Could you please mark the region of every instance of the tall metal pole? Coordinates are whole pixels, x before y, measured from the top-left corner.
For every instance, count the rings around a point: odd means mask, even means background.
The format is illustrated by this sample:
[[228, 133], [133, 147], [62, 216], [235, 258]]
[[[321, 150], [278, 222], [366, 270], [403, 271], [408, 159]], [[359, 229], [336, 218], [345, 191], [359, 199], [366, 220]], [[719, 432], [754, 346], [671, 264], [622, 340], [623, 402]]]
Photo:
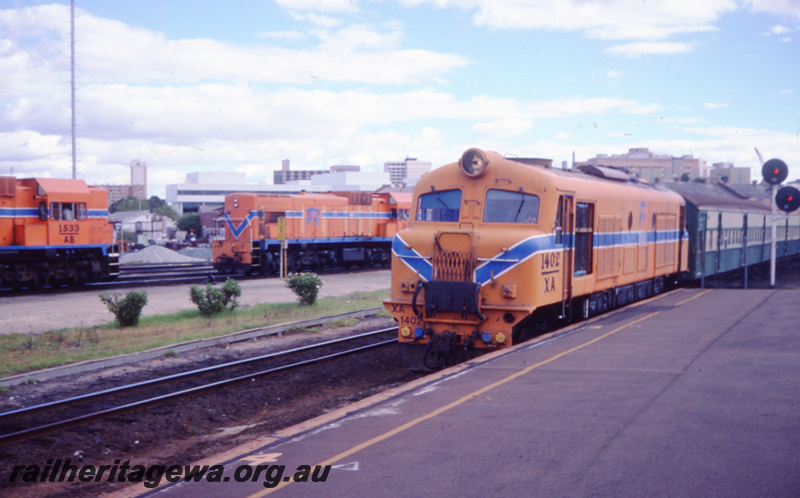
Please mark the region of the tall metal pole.
[[773, 184], [770, 188], [771, 208], [771, 247], [770, 270], [770, 288], [775, 288], [776, 266], [776, 203], [775, 199], [777, 186]]
[[72, 155], [72, 178], [77, 179], [76, 156], [76, 124], [75, 101], [76, 90], [75, 85], [75, 34], [74, 11], [75, 4], [74, 0], [71, 0], [70, 31], [71, 73], [71, 133]]

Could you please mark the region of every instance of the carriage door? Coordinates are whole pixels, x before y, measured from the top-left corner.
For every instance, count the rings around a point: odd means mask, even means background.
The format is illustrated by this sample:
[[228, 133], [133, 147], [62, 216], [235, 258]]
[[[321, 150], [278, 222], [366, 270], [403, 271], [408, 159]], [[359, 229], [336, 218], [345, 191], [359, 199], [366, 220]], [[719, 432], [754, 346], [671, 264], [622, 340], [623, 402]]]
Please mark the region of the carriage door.
[[564, 263], [562, 274], [562, 310], [561, 317], [567, 317], [569, 312], [571, 314], [572, 294], [574, 231], [574, 199], [572, 195], [561, 195], [558, 202], [558, 206], [556, 234], [556, 244], [562, 246], [562, 260]]

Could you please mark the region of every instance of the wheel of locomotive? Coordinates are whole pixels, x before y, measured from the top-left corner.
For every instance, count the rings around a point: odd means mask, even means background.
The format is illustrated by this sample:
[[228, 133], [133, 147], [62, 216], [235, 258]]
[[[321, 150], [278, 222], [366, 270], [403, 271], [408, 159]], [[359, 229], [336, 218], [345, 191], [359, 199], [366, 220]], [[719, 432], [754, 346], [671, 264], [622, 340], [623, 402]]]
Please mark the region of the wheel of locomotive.
[[277, 270], [277, 266], [273, 254], [269, 252], [263, 252], [262, 258], [261, 275], [266, 276], [272, 275]]

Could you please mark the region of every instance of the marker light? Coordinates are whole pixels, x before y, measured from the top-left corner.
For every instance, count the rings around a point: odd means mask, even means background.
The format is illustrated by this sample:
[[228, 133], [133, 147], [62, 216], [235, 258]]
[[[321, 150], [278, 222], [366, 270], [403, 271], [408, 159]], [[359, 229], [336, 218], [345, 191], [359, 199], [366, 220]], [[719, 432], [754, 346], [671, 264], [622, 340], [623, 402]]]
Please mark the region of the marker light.
[[403, 327], [401, 330], [401, 335], [406, 338], [408, 338], [411, 334], [411, 332], [409, 328], [407, 327]]
[[762, 175], [767, 183], [770, 185], [780, 185], [788, 176], [788, 167], [785, 162], [779, 159], [770, 159], [762, 165]]
[[488, 164], [488, 160], [484, 152], [479, 149], [474, 148], [466, 151], [461, 157], [459, 161], [459, 164], [463, 172], [468, 176], [475, 178], [481, 176], [485, 171]]
[[775, 201], [778, 208], [785, 212], [792, 212], [800, 208], [800, 190], [791, 186], [784, 186], [778, 190]]
[[487, 344], [491, 343], [492, 337], [491, 333], [487, 332], [484, 332], [481, 337], [482, 341]]
[[498, 344], [502, 344], [504, 343], [506, 338], [504, 334], [502, 333], [498, 333], [495, 337], [495, 339]]
[[419, 327], [416, 327], [414, 331], [414, 336], [418, 339], [419, 339], [425, 336], [425, 333], [423, 329]]

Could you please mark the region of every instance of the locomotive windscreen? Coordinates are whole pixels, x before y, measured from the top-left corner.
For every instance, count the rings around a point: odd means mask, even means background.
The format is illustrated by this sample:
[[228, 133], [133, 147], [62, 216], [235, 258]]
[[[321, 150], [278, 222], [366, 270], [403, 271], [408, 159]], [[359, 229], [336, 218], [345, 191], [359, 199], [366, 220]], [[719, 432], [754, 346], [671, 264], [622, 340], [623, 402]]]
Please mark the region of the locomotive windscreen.
[[460, 216], [461, 196], [462, 194], [460, 190], [447, 190], [443, 191], [434, 191], [419, 196], [416, 221], [424, 221], [457, 222]]

